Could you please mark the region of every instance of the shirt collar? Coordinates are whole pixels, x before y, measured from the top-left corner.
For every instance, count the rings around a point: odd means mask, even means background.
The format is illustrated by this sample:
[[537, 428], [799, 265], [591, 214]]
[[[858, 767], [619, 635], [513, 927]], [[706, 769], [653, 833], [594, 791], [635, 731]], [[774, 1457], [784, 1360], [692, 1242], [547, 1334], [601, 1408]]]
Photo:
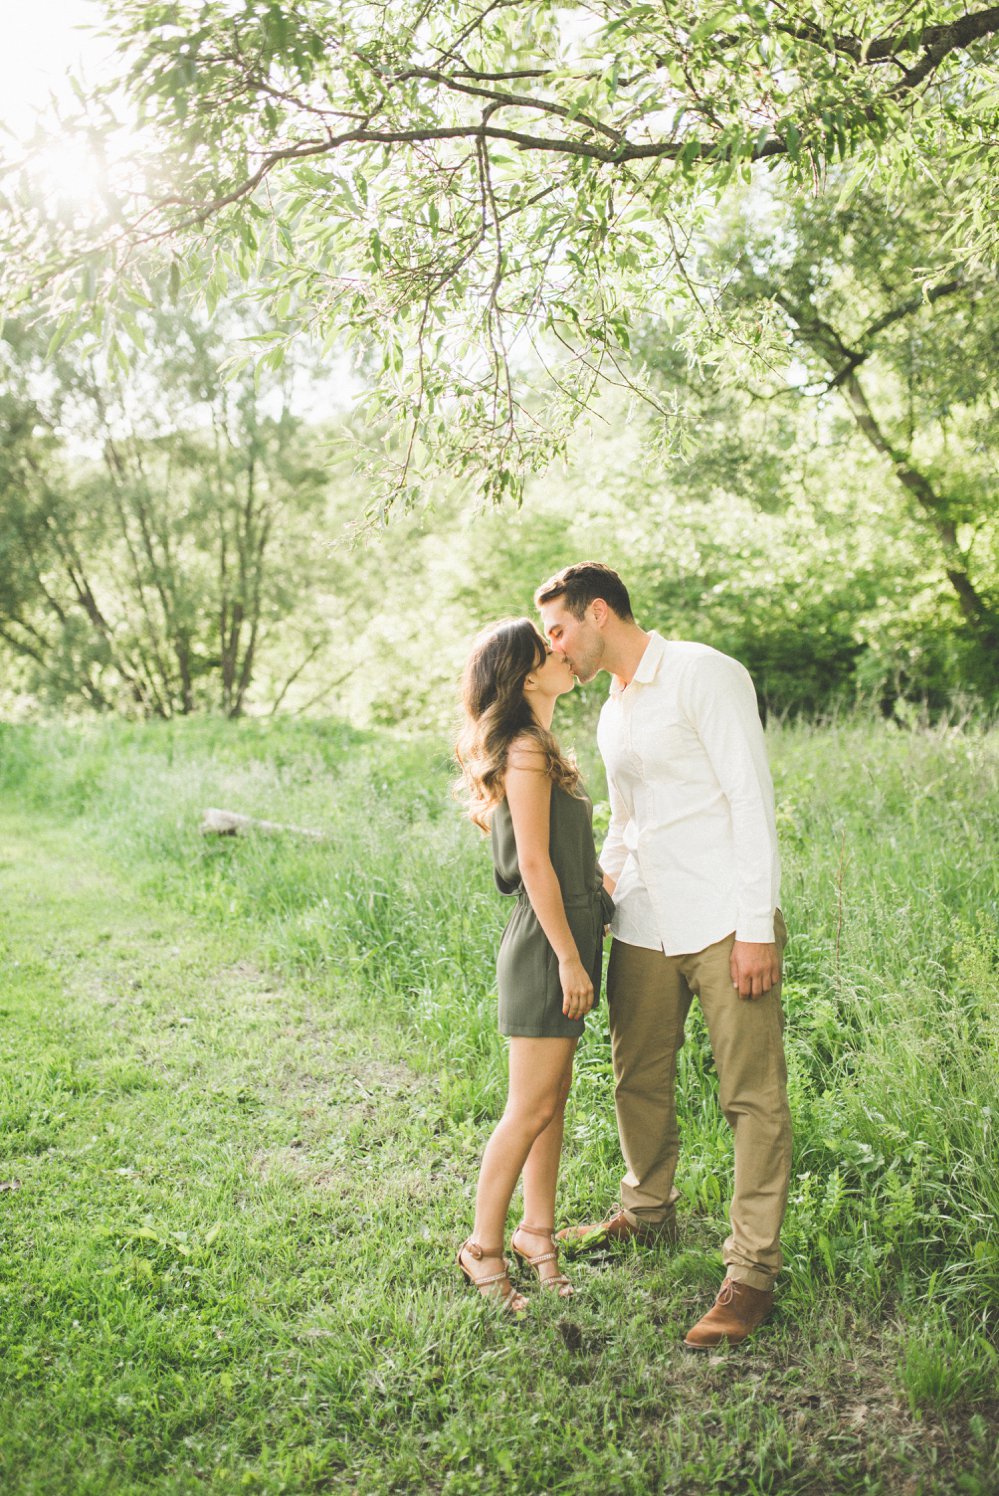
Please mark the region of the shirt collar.
[[[654, 630], [650, 634], [646, 648], [632, 678], [631, 684], [647, 684], [655, 679], [663, 659], [667, 641]], [[625, 689], [616, 675], [611, 677], [610, 693], [611, 697], [619, 697]]]

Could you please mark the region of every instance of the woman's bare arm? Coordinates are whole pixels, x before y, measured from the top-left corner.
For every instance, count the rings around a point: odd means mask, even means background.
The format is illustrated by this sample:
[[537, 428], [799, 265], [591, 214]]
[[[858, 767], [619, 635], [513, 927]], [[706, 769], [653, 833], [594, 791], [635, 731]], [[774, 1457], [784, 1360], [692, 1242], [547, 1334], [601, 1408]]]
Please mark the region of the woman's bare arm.
[[593, 1005], [593, 985], [582, 963], [566, 916], [560, 888], [549, 854], [550, 818], [552, 783], [545, 771], [544, 757], [540, 749], [528, 740], [519, 740], [510, 749], [505, 780], [505, 789], [512, 819], [520, 870], [526, 892], [536, 916], [557, 957], [563, 994], [563, 1012], [570, 1018], [581, 1018]]

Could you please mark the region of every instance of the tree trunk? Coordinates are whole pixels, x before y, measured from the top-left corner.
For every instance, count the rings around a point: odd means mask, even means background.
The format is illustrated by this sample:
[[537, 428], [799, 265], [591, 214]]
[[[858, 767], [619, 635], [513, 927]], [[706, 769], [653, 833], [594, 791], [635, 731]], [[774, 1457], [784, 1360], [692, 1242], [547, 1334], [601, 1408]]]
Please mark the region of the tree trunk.
[[203, 819], [200, 829], [203, 835], [235, 835], [251, 831], [270, 833], [290, 833], [318, 840], [325, 840], [326, 833], [319, 830], [252, 818], [237, 813], [215, 808], [206, 808], [203, 813]]
[[946, 575], [957, 597], [963, 615], [977, 643], [990, 654], [999, 650], [999, 616], [977, 589], [967, 567], [946, 497], [938, 493], [928, 477], [911, 463], [908, 457], [889, 440], [875, 416], [856, 369], [869, 357], [871, 349], [851, 350], [830, 323], [818, 316], [812, 307], [804, 309], [778, 294], [776, 298], [794, 320], [801, 341], [824, 362], [832, 375], [830, 386], [841, 391], [857, 425], [872, 447], [890, 462], [896, 478], [913, 497], [935, 533], [942, 550]]
[[948, 516], [946, 500], [936, 493], [927, 476], [911, 465], [903, 453], [891, 444], [879, 426], [855, 371], [849, 371], [840, 384], [858, 426], [876, 450], [889, 459], [899, 481], [914, 497], [935, 530], [943, 551], [947, 577], [955, 591], [964, 617], [980, 643], [988, 649], [999, 649], [999, 617], [981, 596], [966, 569], [954, 523]]

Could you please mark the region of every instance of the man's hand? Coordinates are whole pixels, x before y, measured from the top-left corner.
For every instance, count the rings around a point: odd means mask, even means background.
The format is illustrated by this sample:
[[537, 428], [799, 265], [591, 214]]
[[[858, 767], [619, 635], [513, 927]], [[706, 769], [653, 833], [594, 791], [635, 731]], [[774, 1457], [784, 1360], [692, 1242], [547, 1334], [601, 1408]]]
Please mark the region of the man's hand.
[[742, 1000], [751, 1000], [764, 996], [779, 983], [781, 976], [781, 958], [777, 943], [759, 943], [736, 940], [733, 945], [730, 961], [730, 968], [733, 986]]
[[[616, 879], [610, 877], [607, 873], [603, 873], [603, 886], [607, 893], [613, 896], [616, 886]], [[605, 938], [611, 933], [611, 925], [607, 922], [603, 927], [603, 934]]]

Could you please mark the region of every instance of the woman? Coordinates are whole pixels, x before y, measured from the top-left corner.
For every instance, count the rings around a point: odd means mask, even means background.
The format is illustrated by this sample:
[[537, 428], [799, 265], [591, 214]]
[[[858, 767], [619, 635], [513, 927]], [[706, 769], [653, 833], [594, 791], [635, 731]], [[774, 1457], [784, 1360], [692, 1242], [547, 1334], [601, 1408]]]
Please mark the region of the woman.
[[574, 1054], [585, 1016], [599, 994], [602, 936], [613, 907], [596, 860], [591, 825], [592, 810], [573, 763], [564, 756], [550, 730], [556, 702], [576, 684], [565, 659], [551, 652], [529, 618], [502, 621], [483, 632], [474, 643], [463, 677], [464, 724], [456, 746], [473, 822], [491, 831], [496, 880], [501, 892], [517, 896], [517, 905], [503, 935], [497, 962], [500, 1031], [510, 1037], [508, 1097], [504, 1114], [486, 1146], [479, 1175], [474, 1231], [458, 1252], [458, 1266], [471, 1284], [515, 1314], [525, 1311], [528, 1302], [510, 1286], [503, 1245], [507, 1212], [517, 1180], [523, 1173], [524, 1219], [512, 1235], [513, 1254], [536, 1272], [542, 1286], [566, 1298], [574, 1290], [559, 1267], [554, 1228], [555, 1193]]

